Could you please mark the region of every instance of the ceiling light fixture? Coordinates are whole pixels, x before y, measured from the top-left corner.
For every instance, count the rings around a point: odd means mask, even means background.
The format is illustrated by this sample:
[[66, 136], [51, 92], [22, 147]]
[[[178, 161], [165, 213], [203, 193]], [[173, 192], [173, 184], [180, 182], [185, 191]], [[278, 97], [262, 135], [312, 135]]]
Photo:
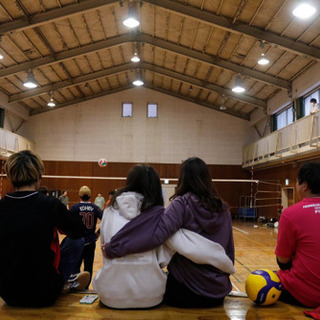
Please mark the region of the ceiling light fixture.
[[142, 78], [141, 73], [139, 70], [135, 78], [135, 80], [131, 83], [136, 86], [140, 86], [144, 85], [144, 82]]
[[242, 83], [242, 81], [240, 77], [241, 76], [237, 76], [235, 79], [235, 85], [232, 89], [232, 91], [237, 93], [241, 93], [245, 91], [245, 89]]
[[136, 63], [140, 62], [140, 58], [137, 52], [134, 52], [134, 54], [131, 59], [132, 62]]
[[49, 103], [48, 101], [47, 106], [51, 107], [55, 107], [56, 105], [56, 103], [55, 103], [53, 98], [50, 98]]
[[259, 60], [258, 59], [258, 64], [262, 65], [266, 65], [269, 64], [270, 61], [266, 58], [264, 53], [262, 53]]
[[47, 106], [51, 107], [55, 107], [56, 105], [56, 104], [53, 98], [53, 91], [51, 91], [50, 95], [50, 99], [47, 104]]
[[137, 78], [131, 83], [134, 83], [132, 84], [136, 86], [140, 86], [144, 85], [144, 83], [142, 79], [141, 78]]
[[316, 8], [312, 6], [312, 5], [305, 1], [301, 1], [298, 6], [292, 11], [293, 15], [297, 17], [302, 19], [306, 19], [310, 17], [316, 12]]
[[260, 44], [259, 46], [262, 52], [262, 53], [258, 61], [258, 64], [262, 65], [266, 65], [270, 62], [265, 55], [265, 42], [263, 39], [261, 42], [260, 40]]
[[128, 3], [128, 15], [126, 19], [122, 21], [124, 22], [123, 23], [126, 27], [130, 28], [134, 28], [140, 25], [140, 21], [138, 20], [136, 12], [135, 3]]
[[224, 104], [225, 100], [225, 96], [223, 93], [222, 98], [221, 106], [218, 108], [221, 110], [226, 110], [227, 109]]
[[32, 89], [37, 87], [38, 86], [36, 82], [35, 81], [34, 76], [32, 71], [28, 71], [27, 76], [27, 80], [22, 84], [27, 88]]

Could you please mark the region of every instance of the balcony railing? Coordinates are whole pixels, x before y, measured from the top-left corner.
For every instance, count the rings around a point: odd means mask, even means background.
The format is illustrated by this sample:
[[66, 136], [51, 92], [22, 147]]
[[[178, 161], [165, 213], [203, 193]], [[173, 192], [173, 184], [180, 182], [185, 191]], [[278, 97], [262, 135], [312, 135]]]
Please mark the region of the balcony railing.
[[247, 146], [243, 147], [243, 156], [242, 167], [245, 168], [254, 165], [263, 164], [275, 161], [283, 160], [310, 153], [317, 152], [320, 145], [320, 112], [317, 112], [316, 114], [304, 117], [280, 130], [274, 132]]
[[23, 137], [11, 132], [4, 129], [0, 129], [0, 155], [2, 158], [6, 158], [15, 152], [27, 149], [31, 150], [35, 150], [35, 143]]

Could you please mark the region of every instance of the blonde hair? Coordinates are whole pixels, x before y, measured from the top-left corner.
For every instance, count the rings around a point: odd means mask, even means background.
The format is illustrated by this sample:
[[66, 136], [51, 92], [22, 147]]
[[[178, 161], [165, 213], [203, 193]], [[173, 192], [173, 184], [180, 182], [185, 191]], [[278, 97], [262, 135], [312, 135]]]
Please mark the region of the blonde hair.
[[29, 150], [24, 150], [11, 155], [8, 159], [5, 164], [5, 170], [8, 178], [11, 182], [14, 187], [19, 187], [29, 185], [36, 182], [40, 180], [44, 171], [44, 167], [43, 163], [41, 159], [38, 155], [33, 152]]

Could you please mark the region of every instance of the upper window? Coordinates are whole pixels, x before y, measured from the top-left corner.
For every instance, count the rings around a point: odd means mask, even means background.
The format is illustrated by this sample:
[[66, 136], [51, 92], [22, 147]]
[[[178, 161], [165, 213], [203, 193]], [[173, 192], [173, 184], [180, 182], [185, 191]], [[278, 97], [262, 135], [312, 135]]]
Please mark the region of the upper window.
[[127, 103], [122, 103], [122, 117], [132, 117], [132, 108], [133, 104], [131, 103], [125, 102]]
[[294, 111], [293, 106], [290, 106], [290, 107], [275, 115], [275, 130], [278, 130], [292, 123], [294, 119]]
[[148, 103], [147, 106], [147, 117], [150, 118], [156, 118], [158, 116], [157, 113], [157, 103]]

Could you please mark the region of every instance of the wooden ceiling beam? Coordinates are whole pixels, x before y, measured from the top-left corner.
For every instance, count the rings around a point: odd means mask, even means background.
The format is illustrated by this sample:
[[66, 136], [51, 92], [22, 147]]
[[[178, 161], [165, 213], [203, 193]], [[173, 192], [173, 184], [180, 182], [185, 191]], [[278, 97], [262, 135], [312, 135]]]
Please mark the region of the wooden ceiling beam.
[[130, 89], [134, 87], [134, 85], [127, 85], [129, 86], [125, 86], [118, 88], [112, 89], [107, 91], [103, 91], [98, 93], [83, 97], [77, 98], [78, 99], [73, 99], [64, 103], [60, 104], [53, 108], [49, 107], [46, 107], [46, 109], [41, 108], [43, 107], [33, 109], [30, 113], [30, 117], [37, 114], [55, 110], [65, 107], [77, 104], [86, 101], [104, 96], [124, 91]]
[[29, 90], [24, 92], [18, 93], [10, 96], [8, 100], [9, 103], [18, 102], [27, 99], [31, 98], [53, 91], [78, 85], [92, 81], [101, 78], [127, 71], [135, 67], [134, 63], [128, 63], [98, 71], [83, 75], [67, 80], [56, 82], [56, 83]]
[[266, 110], [267, 106], [265, 101], [254, 97], [243, 94], [235, 94], [232, 90], [202, 81], [193, 77], [184, 75], [174, 71], [166, 69], [162, 67], [143, 62], [141, 64], [141, 68], [147, 70], [154, 72], [179, 81], [187, 83], [200, 88], [219, 93], [219, 94], [224, 95], [231, 97], [236, 100], [247, 103], [251, 104], [255, 107], [261, 108]]
[[181, 46], [175, 44], [158, 38], [155, 38], [145, 34], [141, 34], [137, 36], [137, 40], [162, 48], [166, 50], [186, 56], [209, 64], [220, 68], [230, 70], [238, 74], [249, 77], [254, 79], [265, 83], [271, 85], [287, 90], [291, 89], [291, 83], [288, 81], [254, 70], [251, 69], [211, 55], [207, 54], [194, 50]]
[[[157, 6], [184, 16], [198, 20], [234, 33], [240, 33], [260, 40], [264, 40], [269, 43], [274, 44], [296, 54], [309, 56], [320, 61], [320, 49], [294, 40], [286, 37], [281, 36], [275, 33], [261, 29], [242, 23], [237, 23], [233, 24], [231, 20], [219, 15], [193, 7], [185, 3], [171, 0], [163, 0], [159, 1], [149, 0], [144, 0], [144, 2]], [[10, 32], [19, 31], [35, 27], [69, 17], [73, 15], [80, 14], [119, 2], [115, 0], [80, 0], [75, 3], [63, 7], [50, 10], [24, 18], [0, 24], [0, 34], [2, 35]]]
[[237, 22], [233, 25], [232, 21], [222, 16], [215, 15], [214, 13], [198, 9], [189, 5], [184, 2], [179, 2], [171, 0], [163, 0], [155, 2], [154, 0], [145, 0], [143, 1], [174, 12], [178, 14], [193, 18], [207, 23], [223, 29], [229, 32], [236, 33], [240, 33], [257, 39], [258, 40], [264, 40], [269, 43], [274, 44], [296, 54], [309, 56], [320, 61], [320, 49], [294, 40], [286, 37], [281, 36], [275, 33], [254, 27], [247, 24]]
[[119, 0], [80, 0], [75, 3], [54, 9], [32, 15], [28, 17], [18, 19], [8, 22], [0, 24], [0, 34], [2, 35], [11, 32], [21, 31], [32, 28], [37, 27], [43, 24], [51, 23], [61, 19], [64, 19], [73, 15], [81, 14], [89, 11], [96, 10], [102, 7], [113, 4], [119, 2]]
[[268, 84], [284, 89], [289, 90], [291, 89], [291, 83], [285, 80], [242, 66], [236, 64], [204, 53], [183, 47], [178, 45], [146, 34], [129, 33], [119, 36], [118, 36], [80, 47], [31, 61], [8, 67], [0, 70], [0, 78], [13, 75], [31, 69], [61, 62], [72, 58], [108, 48], [130, 42], [138, 42], [147, 43], [151, 45], [156, 46], [169, 51], [189, 57], [216, 67], [229, 70]]
[[242, 94], [234, 94], [231, 90], [212, 84], [204, 83], [200, 80], [157, 66], [155, 66], [149, 63], [141, 62], [143, 63], [129, 63], [99, 71], [73, 78], [72, 80], [61, 81], [54, 84], [32, 89], [21, 93], [15, 94], [9, 97], [9, 103], [18, 102], [27, 99], [33, 98], [37, 96], [61, 89], [65, 89], [65, 88], [78, 85], [109, 76], [129, 71], [133, 69], [146, 70], [160, 74], [169, 78], [183, 82], [209, 91], [216, 92], [222, 95], [223, 94], [236, 100], [250, 104], [254, 107], [261, 108], [266, 111], [266, 101]]

